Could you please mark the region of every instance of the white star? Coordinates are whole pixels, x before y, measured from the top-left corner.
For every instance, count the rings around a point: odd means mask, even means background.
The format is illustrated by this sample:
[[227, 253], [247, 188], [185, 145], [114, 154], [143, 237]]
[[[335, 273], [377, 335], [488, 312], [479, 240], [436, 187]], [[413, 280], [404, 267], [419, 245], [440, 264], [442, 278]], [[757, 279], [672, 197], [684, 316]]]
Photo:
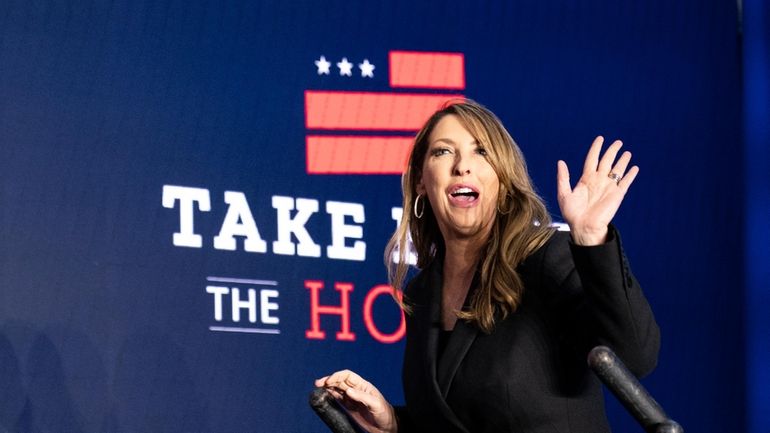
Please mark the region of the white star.
[[343, 57], [341, 61], [336, 64], [340, 71], [341, 72], [339, 72], [341, 76], [352, 76], [352, 70], [353, 64], [348, 61], [346, 57]]
[[314, 62], [318, 69], [317, 71], [318, 75], [329, 75], [330, 73], [330, 68], [331, 64], [330, 62], [326, 60], [325, 56], [321, 55], [319, 60], [317, 60]]
[[368, 77], [373, 78], [373, 70], [375, 69], [375, 65], [371, 64], [368, 60], [369, 59], [364, 59], [363, 63], [359, 64], [358, 67], [360, 68], [361, 72], [361, 77]]

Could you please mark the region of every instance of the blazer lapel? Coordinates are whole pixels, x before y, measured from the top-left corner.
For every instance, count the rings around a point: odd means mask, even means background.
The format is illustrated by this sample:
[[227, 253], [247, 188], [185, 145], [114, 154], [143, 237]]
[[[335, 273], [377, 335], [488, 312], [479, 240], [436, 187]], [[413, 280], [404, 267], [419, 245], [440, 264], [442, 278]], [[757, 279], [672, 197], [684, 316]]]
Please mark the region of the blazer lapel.
[[[469, 324], [463, 320], [457, 320], [454, 328], [450, 336], [439, 363], [436, 377], [439, 385], [442, 397], [446, 398], [451, 385], [459, 367], [478, 334], [478, 328]], [[470, 300], [479, 282], [478, 272], [474, 277], [470, 289], [466, 298], [464, 308], [470, 307]], [[440, 303], [441, 296], [440, 288], [438, 298]]]
[[471, 346], [479, 332], [475, 326], [469, 324], [462, 320], [458, 320], [441, 357], [436, 376], [442, 397], [445, 399], [451, 386], [452, 382], [461, 363]]
[[428, 374], [431, 379], [433, 398], [441, 399], [440, 406], [448, 408], [443, 400], [437, 380], [438, 350], [438, 343], [441, 326], [441, 311], [440, 309], [441, 301], [442, 270], [441, 261], [433, 265], [429, 275], [428, 288], [430, 293], [429, 308], [429, 312], [423, 325], [426, 331], [427, 343], [425, 346], [425, 358], [427, 362]]
[[468, 430], [458, 418], [446, 402], [446, 395], [452, 380], [464, 356], [470, 347], [477, 333], [474, 327], [458, 321], [445, 349], [440, 364], [438, 362], [438, 341], [441, 328], [441, 296], [443, 264], [441, 260], [437, 262], [431, 268], [427, 284], [430, 294], [429, 305], [429, 313], [420, 325], [421, 332], [425, 332], [426, 341], [424, 354], [429, 376], [431, 380], [431, 393], [437, 405], [446, 418], [458, 432], [468, 432]]

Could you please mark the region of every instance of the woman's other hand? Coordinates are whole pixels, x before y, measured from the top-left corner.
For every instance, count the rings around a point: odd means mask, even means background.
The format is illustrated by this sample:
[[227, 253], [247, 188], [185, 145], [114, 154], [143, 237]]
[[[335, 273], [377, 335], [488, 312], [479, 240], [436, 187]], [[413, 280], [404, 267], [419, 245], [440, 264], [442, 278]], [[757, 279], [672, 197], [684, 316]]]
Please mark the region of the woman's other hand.
[[349, 370], [342, 370], [325, 377], [315, 380], [315, 386], [325, 388], [346, 409], [349, 414], [362, 428], [371, 433], [397, 433], [397, 423], [394, 409], [386, 400], [376, 387], [355, 373]]
[[582, 175], [575, 186], [571, 188], [568, 167], [564, 161], [558, 161], [557, 179], [558, 201], [562, 216], [569, 225], [574, 242], [579, 245], [597, 245], [605, 242], [609, 224], [617, 211], [628, 189], [639, 172], [639, 168], [635, 165], [626, 171], [631, 158], [631, 153], [626, 151], [615, 161], [622, 144], [619, 140], [612, 143], [600, 158], [601, 150], [604, 139], [600, 135], [594, 141], [587, 154]]

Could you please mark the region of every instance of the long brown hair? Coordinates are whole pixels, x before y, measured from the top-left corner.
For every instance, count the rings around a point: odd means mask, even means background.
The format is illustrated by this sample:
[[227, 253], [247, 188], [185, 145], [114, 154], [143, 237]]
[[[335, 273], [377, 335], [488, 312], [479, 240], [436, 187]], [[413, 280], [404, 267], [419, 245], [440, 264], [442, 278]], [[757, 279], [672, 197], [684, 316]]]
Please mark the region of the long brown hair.
[[[398, 293], [402, 292], [409, 265], [409, 236], [417, 257], [417, 268], [424, 269], [443, 251], [444, 241], [428, 200], [423, 197], [424, 211], [419, 219], [412, 214], [417, 196], [416, 191], [429, 145], [429, 138], [436, 125], [446, 115], [455, 115], [460, 122], [488, 153], [488, 160], [498, 177], [500, 184], [495, 221], [479, 265], [480, 276], [479, 285], [473, 293], [469, 309], [458, 312], [458, 317], [472, 322], [485, 332], [491, 332], [494, 327], [496, 312], [504, 317], [516, 310], [521, 301], [524, 287], [516, 268], [523, 260], [546, 242], [553, 233], [550, 217], [543, 201], [536, 192], [529, 176], [522, 152], [500, 121], [492, 112], [476, 102], [465, 99], [451, 102], [431, 116], [416, 136], [407, 167], [402, 177], [403, 209], [400, 225], [387, 244], [384, 257], [390, 283]], [[408, 299], [401, 306], [408, 312]]]

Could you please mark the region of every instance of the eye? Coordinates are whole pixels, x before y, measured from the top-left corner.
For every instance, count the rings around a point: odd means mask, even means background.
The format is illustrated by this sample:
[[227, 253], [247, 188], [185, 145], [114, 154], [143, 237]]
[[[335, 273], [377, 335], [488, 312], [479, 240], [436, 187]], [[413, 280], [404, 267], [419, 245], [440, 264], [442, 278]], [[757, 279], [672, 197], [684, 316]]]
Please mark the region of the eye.
[[450, 149], [449, 149], [445, 147], [438, 147], [440, 148], [435, 148], [431, 150], [430, 154], [432, 155], [430, 156], [439, 156], [450, 153]]
[[488, 155], [487, 150], [481, 147], [477, 147], [476, 149], [476, 153], [483, 156], [487, 156]]

